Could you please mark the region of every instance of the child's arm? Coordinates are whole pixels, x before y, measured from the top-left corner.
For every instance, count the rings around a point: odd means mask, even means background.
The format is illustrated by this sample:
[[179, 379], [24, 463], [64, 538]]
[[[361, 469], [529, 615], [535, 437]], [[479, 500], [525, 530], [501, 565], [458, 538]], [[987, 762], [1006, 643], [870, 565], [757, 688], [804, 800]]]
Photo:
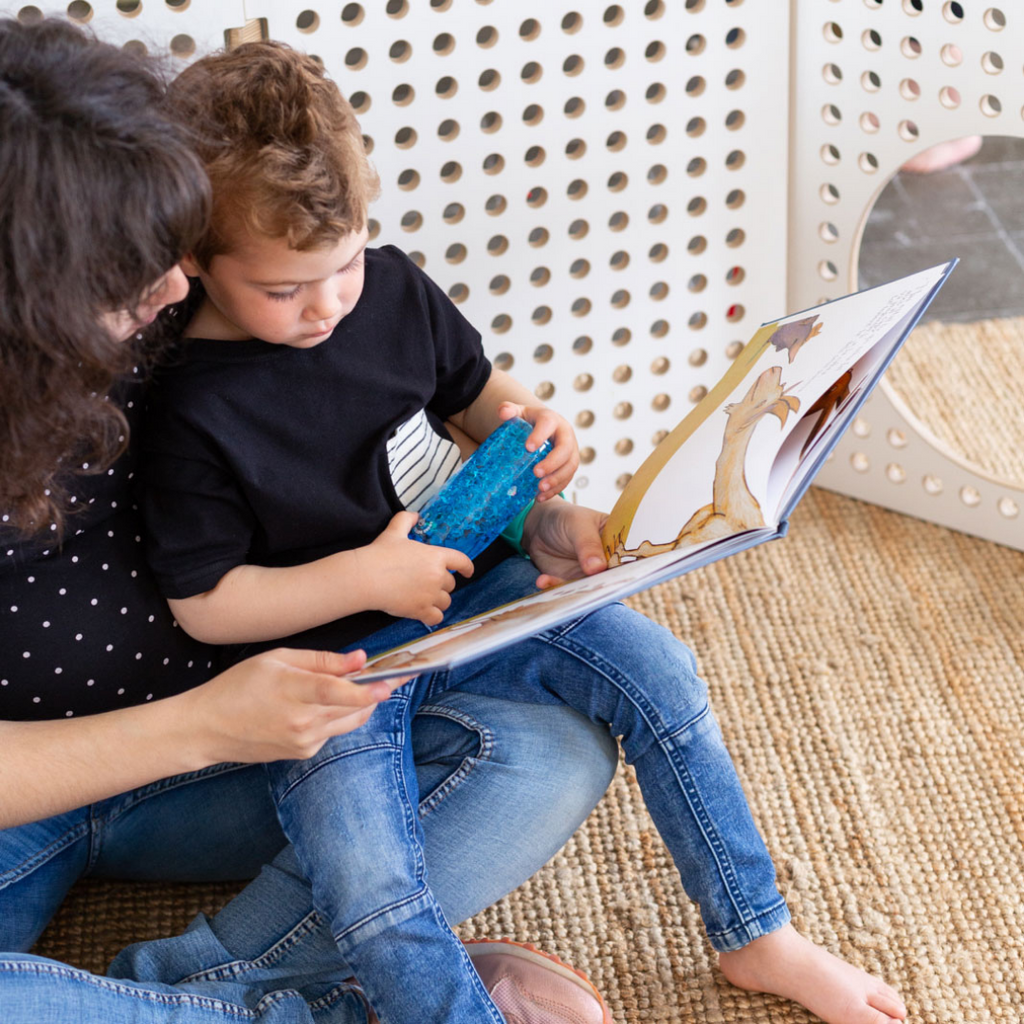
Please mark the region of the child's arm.
[[451, 602], [450, 594], [454, 587], [453, 570], [468, 578], [473, 572], [473, 562], [461, 552], [412, 541], [406, 536], [418, 518], [416, 513], [396, 513], [385, 530], [371, 544], [292, 567], [237, 566], [228, 571], [212, 590], [188, 598], [170, 599], [168, 604], [180, 625], [197, 640], [213, 644], [243, 643], [270, 640], [288, 636], [364, 610], [380, 610], [399, 617], [415, 618], [427, 625], [438, 625]]
[[480, 443], [504, 421], [518, 414], [535, 426], [527, 441], [527, 449], [534, 450], [550, 436], [554, 441], [554, 448], [534, 470], [541, 479], [537, 501], [544, 501], [557, 494], [568, 484], [579, 465], [579, 453], [573, 429], [565, 419], [539, 402], [531, 392], [503, 371], [493, 369], [481, 392], [470, 405], [450, 417], [457, 427]]

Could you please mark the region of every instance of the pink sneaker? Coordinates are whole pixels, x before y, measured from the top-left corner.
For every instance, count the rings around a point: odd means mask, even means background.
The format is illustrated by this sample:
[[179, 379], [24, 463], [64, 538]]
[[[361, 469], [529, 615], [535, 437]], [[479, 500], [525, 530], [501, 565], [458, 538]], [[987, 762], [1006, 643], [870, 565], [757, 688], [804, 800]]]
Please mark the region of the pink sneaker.
[[597, 990], [582, 972], [571, 967], [553, 955], [540, 951], [531, 945], [518, 943], [507, 939], [491, 940], [482, 939], [464, 943], [471, 960], [494, 1001], [509, 1024], [613, 1024], [612, 1016]]

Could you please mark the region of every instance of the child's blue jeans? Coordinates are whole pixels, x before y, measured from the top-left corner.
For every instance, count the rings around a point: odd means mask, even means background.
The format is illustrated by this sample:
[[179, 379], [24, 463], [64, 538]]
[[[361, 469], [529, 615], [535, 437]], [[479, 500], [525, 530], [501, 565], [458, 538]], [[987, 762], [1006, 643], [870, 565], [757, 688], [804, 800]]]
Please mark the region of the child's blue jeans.
[[[690, 651], [666, 630], [618, 603], [461, 667], [416, 677], [378, 707], [365, 727], [330, 741], [312, 759], [267, 765], [280, 820], [336, 942], [382, 1020], [395, 1023], [428, 1020], [435, 1024], [502, 1024], [502, 1018], [447, 923], [429, 885], [415, 800], [415, 783], [408, 729], [416, 707], [448, 690], [492, 695], [524, 704], [565, 704], [611, 729], [633, 765], [648, 808], [679, 869], [687, 892], [698, 902], [712, 945], [721, 950], [735, 949], [789, 921], [788, 911], [776, 888], [774, 868], [752, 818]], [[534, 589], [537, 569], [526, 559], [511, 558], [456, 595], [446, 620], [467, 618]], [[428, 630], [416, 622], [403, 621], [373, 635], [364, 645], [372, 655]], [[539, 803], [533, 810], [542, 828], [553, 808]]]

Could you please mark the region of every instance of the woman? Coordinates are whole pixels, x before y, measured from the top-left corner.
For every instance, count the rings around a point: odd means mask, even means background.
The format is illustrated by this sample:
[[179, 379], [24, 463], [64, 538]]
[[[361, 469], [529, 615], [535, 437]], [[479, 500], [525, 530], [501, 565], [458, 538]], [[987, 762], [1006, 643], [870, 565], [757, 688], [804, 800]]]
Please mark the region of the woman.
[[[203, 228], [209, 200], [206, 179], [179, 131], [162, 113], [163, 87], [150, 66], [59, 21], [27, 26], [0, 20], [0, 718], [0, 950], [0, 1020], [54, 1019], [206, 1020], [246, 1016], [271, 1021], [366, 1020], [365, 1006], [315, 913], [275, 817], [261, 762], [310, 756], [329, 736], [356, 729], [389, 693], [388, 684], [356, 685], [345, 679], [362, 657], [298, 651], [272, 651], [212, 677], [211, 654], [176, 627], [145, 570], [140, 526], [131, 499], [133, 421], [141, 403], [146, 366], [159, 352], [151, 325], [162, 308], [183, 298], [187, 284], [176, 264]], [[519, 884], [559, 848], [605, 790], [617, 760], [610, 737], [571, 712], [454, 693], [416, 718], [417, 770], [432, 886], [450, 921], [464, 920]], [[259, 881], [210, 922], [201, 918], [185, 936], [130, 951], [114, 965], [119, 984], [26, 954], [76, 879], [83, 876], [180, 880], [253, 878]], [[591, 539], [592, 525], [574, 514], [554, 532], [565, 539], [548, 570], [564, 570]], [[579, 1013], [601, 1014], [600, 1000], [575, 984]], [[219, 964], [208, 962], [211, 948], [224, 952]], [[546, 772], [532, 771], [543, 750]]]

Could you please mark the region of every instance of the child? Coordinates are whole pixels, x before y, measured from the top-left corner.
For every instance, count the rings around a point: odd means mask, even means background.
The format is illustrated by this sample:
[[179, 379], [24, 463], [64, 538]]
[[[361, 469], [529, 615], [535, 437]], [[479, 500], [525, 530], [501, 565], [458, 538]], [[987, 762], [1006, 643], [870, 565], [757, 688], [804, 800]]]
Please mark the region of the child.
[[[366, 208], [375, 186], [350, 109], [314, 61], [277, 44], [254, 44], [196, 62], [175, 84], [178, 111], [198, 130], [215, 197], [209, 234], [183, 266], [203, 284], [178, 363], [157, 382], [150, 412], [145, 508], [153, 537], [151, 564], [180, 624], [202, 640], [246, 646], [287, 637], [287, 645], [359, 646], [372, 653], [422, 634], [445, 618], [463, 618], [536, 589], [540, 569], [567, 565], [566, 552], [595, 552], [598, 516], [555, 497], [577, 464], [571, 428], [485, 359], [478, 336], [437, 288], [394, 248], [366, 249]], [[461, 668], [419, 677], [379, 704], [365, 727], [328, 743], [307, 760], [266, 766], [279, 816], [338, 946], [384, 1021], [502, 1021], [501, 1014], [430, 895], [411, 787], [408, 722], [418, 706], [445, 688], [476, 690], [524, 702], [567, 703], [620, 735], [653, 818], [699, 908], [726, 975], [744, 987], [788, 995], [836, 1024], [890, 1024], [906, 1014], [894, 991], [797, 936], [689, 652], [666, 631], [618, 604]], [[477, 442], [515, 412], [535, 423], [531, 444], [551, 435], [556, 446], [542, 464], [541, 496], [526, 522], [523, 542], [535, 563], [493, 549], [474, 564], [455, 551], [418, 545], [406, 536], [431, 488], [457, 460], [445, 420]], [[453, 571], [477, 581], [455, 591]]]

